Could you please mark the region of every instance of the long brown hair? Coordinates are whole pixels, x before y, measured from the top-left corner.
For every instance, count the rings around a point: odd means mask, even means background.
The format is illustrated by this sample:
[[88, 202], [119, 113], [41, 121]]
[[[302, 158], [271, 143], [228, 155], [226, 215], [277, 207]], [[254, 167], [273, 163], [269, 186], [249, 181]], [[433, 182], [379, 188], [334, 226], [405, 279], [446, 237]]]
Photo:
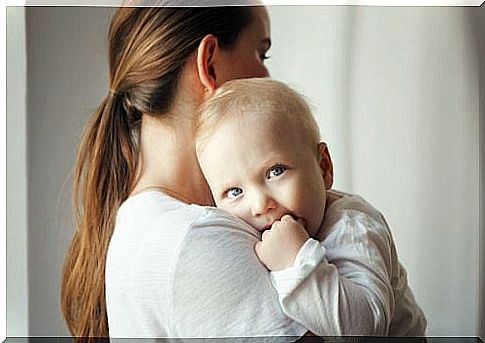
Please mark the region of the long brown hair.
[[218, 38], [221, 48], [231, 48], [241, 32], [251, 21], [250, 7], [158, 8], [139, 8], [121, 8], [114, 14], [109, 30], [109, 91], [89, 121], [80, 144], [74, 170], [72, 202], [75, 217], [76, 229], [67, 254], [62, 276], [61, 303], [62, 312], [72, 335], [78, 337], [105, 337], [109, 335], [105, 298], [105, 267], [108, 245], [114, 229], [115, 215], [121, 203], [128, 197], [136, 182], [139, 155], [137, 138], [139, 133], [142, 113], [154, 116], [163, 115], [171, 106], [179, 75], [189, 55], [194, 52], [205, 34], [213, 34]]

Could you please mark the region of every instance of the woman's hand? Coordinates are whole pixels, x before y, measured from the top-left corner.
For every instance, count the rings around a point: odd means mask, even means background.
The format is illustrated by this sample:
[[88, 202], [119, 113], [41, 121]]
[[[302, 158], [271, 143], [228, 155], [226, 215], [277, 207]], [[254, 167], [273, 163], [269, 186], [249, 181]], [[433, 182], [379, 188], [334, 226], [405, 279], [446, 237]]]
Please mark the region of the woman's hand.
[[264, 231], [262, 235], [261, 241], [256, 243], [255, 250], [258, 257], [265, 266], [271, 271], [278, 271], [292, 266], [297, 255], [304, 243], [308, 240], [309, 236], [301, 221], [297, 221], [289, 215], [284, 215], [280, 220], [273, 223], [271, 229]]

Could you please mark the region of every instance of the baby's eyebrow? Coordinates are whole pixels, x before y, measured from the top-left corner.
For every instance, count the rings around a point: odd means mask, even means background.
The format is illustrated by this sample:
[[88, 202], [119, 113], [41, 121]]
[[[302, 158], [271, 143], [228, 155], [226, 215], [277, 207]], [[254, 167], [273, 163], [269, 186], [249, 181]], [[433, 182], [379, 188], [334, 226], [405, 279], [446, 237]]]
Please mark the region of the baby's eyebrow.
[[279, 152], [272, 152], [270, 153], [269, 153], [261, 164], [265, 166], [267, 168], [273, 167], [274, 165], [281, 164], [285, 165], [291, 163], [291, 160], [293, 160], [293, 157], [287, 154]]

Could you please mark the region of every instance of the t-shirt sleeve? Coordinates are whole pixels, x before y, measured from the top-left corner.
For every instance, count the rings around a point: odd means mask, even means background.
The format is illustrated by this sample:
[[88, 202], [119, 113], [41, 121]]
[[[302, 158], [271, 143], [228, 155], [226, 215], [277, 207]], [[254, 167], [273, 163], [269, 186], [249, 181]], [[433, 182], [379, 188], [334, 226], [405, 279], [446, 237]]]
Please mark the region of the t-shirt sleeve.
[[394, 307], [394, 297], [391, 284], [391, 277], [393, 246], [392, 239], [384, 224], [376, 221], [364, 214], [344, 218], [335, 224], [331, 232], [322, 243], [312, 239], [308, 240], [299, 252], [293, 267], [270, 274], [278, 292], [281, 305], [286, 314], [301, 323], [315, 334], [324, 336], [357, 335], [387, 335]]
[[204, 218], [190, 226], [178, 250], [178, 257], [173, 266], [169, 288], [170, 321], [173, 325], [170, 337], [221, 337], [242, 336], [246, 337], [265, 336], [279, 336], [300, 337], [307, 331], [305, 327], [285, 315], [280, 308], [276, 291], [272, 286], [268, 272], [258, 259], [254, 251], [254, 246], [259, 238], [256, 231], [243, 222], [220, 211], [208, 211]]

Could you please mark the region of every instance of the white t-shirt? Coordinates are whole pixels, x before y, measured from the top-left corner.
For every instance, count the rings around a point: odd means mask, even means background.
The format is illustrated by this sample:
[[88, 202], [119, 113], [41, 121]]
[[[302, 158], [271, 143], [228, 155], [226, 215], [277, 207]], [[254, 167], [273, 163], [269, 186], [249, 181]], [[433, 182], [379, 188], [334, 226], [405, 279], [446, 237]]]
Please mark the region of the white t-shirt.
[[218, 209], [185, 204], [158, 191], [142, 192], [129, 198], [119, 208], [114, 232], [109, 245], [106, 266], [106, 302], [110, 337], [157, 337], [302, 336], [308, 329], [284, 315], [278, 301], [278, 296], [270, 281], [269, 273], [259, 261], [254, 251], [254, 245], [261, 236], [257, 231], [241, 220]]
[[185, 204], [158, 191], [150, 191], [133, 196], [126, 200], [119, 209], [114, 233], [109, 246], [106, 265], [106, 299], [110, 337], [171, 337], [286, 336], [299, 337], [309, 330], [322, 335], [402, 335], [408, 323], [413, 329], [406, 334], [417, 335], [424, 333], [425, 320], [408, 287], [404, 269], [399, 265], [390, 233], [380, 213], [357, 197], [344, 197], [327, 208], [321, 245], [308, 242], [300, 251], [293, 269], [280, 273], [272, 273], [272, 278], [255, 254], [254, 245], [260, 238], [260, 233], [240, 219], [217, 209]]
[[339, 193], [342, 197], [330, 205], [327, 209], [322, 229], [317, 240], [309, 239], [300, 250], [291, 268], [271, 273], [272, 281], [278, 292], [281, 306], [286, 314], [301, 323], [312, 332], [320, 336], [358, 335], [421, 336], [425, 335], [426, 321], [425, 316], [417, 304], [407, 282], [407, 273], [399, 262], [390, 230], [382, 215], [360, 197]]

